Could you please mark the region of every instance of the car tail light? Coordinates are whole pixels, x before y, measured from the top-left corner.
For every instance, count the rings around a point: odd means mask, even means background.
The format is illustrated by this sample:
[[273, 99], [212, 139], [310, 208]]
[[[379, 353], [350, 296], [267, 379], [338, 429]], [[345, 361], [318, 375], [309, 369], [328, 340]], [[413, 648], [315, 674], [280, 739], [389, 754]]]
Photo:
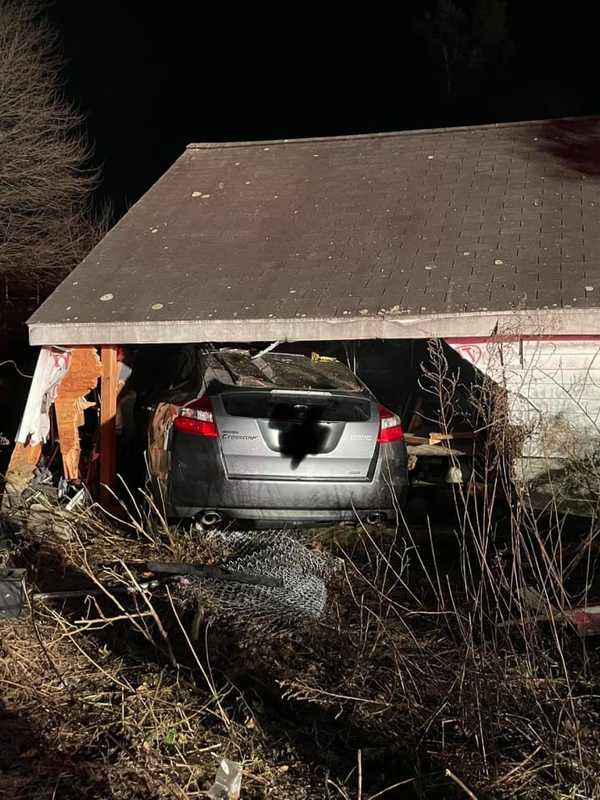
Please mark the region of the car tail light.
[[179, 415], [175, 418], [174, 423], [175, 429], [181, 432], [203, 437], [208, 438], [217, 438], [219, 435], [212, 411], [212, 406], [210, 400], [206, 395], [198, 400], [180, 408]]
[[378, 443], [387, 443], [402, 440], [404, 435], [402, 430], [400, 417], [395, 414], [384, 406], [379, 406], [380, 420], [380, 426], [378, 438]]

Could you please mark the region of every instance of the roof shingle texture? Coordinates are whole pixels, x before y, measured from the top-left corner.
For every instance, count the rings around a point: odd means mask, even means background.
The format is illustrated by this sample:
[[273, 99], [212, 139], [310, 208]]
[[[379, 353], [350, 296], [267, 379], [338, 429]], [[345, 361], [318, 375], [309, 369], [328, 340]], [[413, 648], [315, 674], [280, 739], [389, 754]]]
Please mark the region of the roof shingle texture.
[[170, 321], [362, 317], [596, 306], [600, 290], [600, 119], [583, 119], [326, 139], [220, 145], [191, 145], [169, 170], [123, 218], [31, 318], [32, 324]]

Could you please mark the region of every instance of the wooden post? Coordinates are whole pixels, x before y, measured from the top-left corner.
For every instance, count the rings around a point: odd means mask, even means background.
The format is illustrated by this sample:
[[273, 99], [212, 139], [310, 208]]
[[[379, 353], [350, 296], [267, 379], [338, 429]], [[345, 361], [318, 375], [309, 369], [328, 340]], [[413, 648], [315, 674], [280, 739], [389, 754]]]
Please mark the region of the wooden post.
[[100, 422], [101, 426], [100, 435], [100, 501], [102, 505], [109, 506], [114, 502], [112, 496], [105, 486], [114, 490], [116, 479], [116, 418], [118, 371], [116, 346], [102, 346], [101, 351], [102, 370]]

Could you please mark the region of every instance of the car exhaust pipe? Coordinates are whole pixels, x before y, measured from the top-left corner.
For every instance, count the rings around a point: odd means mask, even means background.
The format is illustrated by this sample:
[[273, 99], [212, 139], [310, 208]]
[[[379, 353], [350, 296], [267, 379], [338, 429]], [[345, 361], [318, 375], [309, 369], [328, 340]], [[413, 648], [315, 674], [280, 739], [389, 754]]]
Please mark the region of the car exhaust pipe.
[[200, 522], [203, 528], [208, 528], [213, 527], [217, 525], [223, 521], [223, 517], [219, 512], [215, 511], [207, 511], [202, 514], [200, 518]]
[[379, 512], [371, 512], [366, 517], [366, 522], [371, 525], [381, 522], [383, 515]]

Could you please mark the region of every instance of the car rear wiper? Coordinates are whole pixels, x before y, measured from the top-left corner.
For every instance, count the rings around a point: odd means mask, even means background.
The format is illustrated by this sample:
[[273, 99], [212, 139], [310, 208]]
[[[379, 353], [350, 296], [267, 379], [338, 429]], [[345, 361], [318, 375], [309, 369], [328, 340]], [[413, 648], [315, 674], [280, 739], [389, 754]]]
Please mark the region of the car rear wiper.
[[212, 354], [215, 359], [225, 370], [229, 375], [233, 382], [236, 386], [239, 382], [240, 375], [233, 370], [230, 366], [225, 359], [221, 358], [216, 352]]

